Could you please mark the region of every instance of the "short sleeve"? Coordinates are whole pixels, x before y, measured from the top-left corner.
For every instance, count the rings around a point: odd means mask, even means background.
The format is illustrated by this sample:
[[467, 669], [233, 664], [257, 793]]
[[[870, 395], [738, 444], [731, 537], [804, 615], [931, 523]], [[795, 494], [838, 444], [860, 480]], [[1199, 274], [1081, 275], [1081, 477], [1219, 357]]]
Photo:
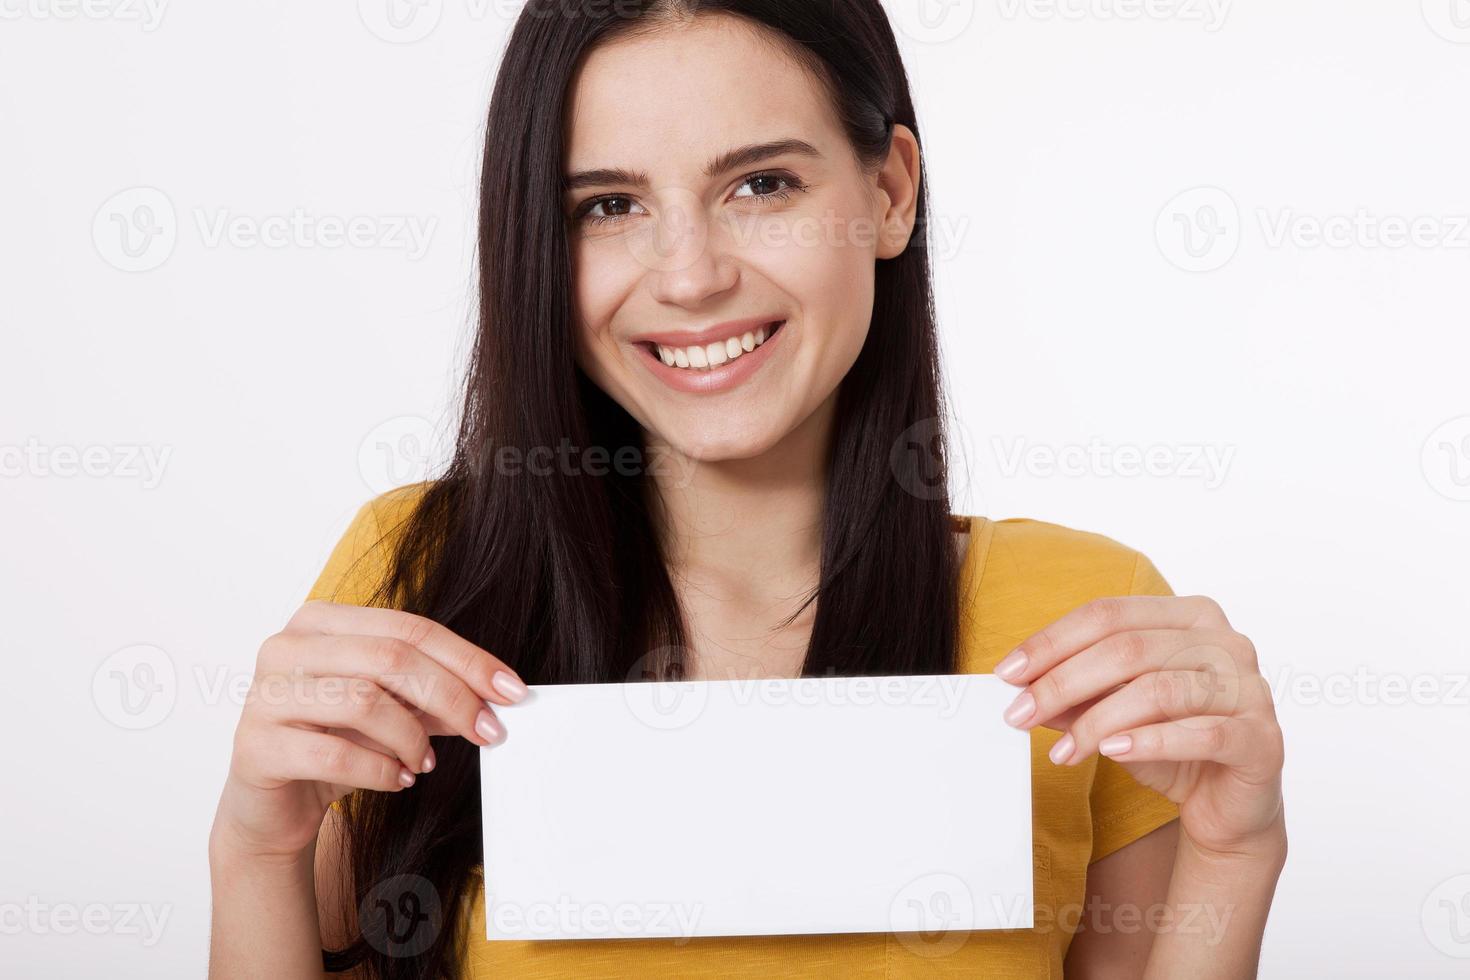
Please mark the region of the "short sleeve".
[[[1178, 806], [1165, 796], [1138, 783], [1122, 764], [1099, 755], [1090, 796], [1093, 831], [1093, 843], [1089, 862], [1097, 861], [1177, 818]], [[1136, 557], [1128, 591], [1130, 595], [1170, 596], [1174, 594], [1168, 583], [1148, 558], [1140, 553]]]
[[422, 486], [410, 486], [381, 495], [362, 505], [333, 549], [307, 596], [307, 600], [324, 600], [356, 605], [375, 605], [378, 589], [387, 579], [394, 560], [397, 542], [413, 509], [422, 497]]

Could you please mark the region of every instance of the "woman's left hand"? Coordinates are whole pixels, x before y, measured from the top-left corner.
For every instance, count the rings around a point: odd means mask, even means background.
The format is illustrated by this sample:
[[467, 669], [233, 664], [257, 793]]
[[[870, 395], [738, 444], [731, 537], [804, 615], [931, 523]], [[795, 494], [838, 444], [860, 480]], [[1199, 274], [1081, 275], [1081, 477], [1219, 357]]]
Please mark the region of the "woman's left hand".
[[1284, 832], [1281, 789], [1283, 741], [1269, 687], [1260, 672], [1253, 643], [1232, 628], [1219, 604], [1204, 596], [1123, 596], [1097, 599], [1082, 606], [1029, 637], [997, 665], [994, 672], [1005, 681], [1025, 688], [1004, 715], [1009, 723], [1024, 730], [1040, 725], [1065, 732], [1050, 754], [1054, 764], [1077, 765], [1096, 751], [1124, 765], [1139, 782], [1168, 796], [1179, 805], [1181, 830], [1195, 846], [1218, 855], [1253, 853], [1259, 844], [1273, 844]]

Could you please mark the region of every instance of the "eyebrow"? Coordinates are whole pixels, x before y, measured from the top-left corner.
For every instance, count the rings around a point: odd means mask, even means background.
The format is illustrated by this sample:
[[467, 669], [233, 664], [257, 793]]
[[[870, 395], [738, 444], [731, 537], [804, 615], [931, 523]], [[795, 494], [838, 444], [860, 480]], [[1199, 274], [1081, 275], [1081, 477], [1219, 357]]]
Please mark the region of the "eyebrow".
[[[728, 171], [757, 164], [764, 160], [787, 154], [820, 157], [820, 151], [802, 139], [788, 138], [733, 148], [718, 155], [707, 164], [703, 173], [706, 178], [712, 178]], [[571, 191], [590, 186], [615, 185], [628, 185], [646, 189], [651, 184], [646, 173], [618, 168], [599, 168], [579, 172], [566, 176], [563, 181], [563, 191]]]

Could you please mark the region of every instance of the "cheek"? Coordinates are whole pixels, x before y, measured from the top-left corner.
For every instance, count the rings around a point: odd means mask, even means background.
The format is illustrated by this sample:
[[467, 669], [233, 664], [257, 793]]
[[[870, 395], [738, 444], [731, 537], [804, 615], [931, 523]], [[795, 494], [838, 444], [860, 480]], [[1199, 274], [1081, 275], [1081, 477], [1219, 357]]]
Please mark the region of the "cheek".
[[621, 270], [618, 263], [608, 261], [608, 256], [601, 254], [595, 244], [573, 245], [572, 275], [573, 279], [573, 317], [577, 331], [577, 358], [584, 371], [594, 378], [604, 376], [610, 361], [619, 355], [609, 329], [611, 321], [629, 289], [629, 279]]
[[816, 342], [825, 363], [830, 358], [845, 370], [861, 348], [871, 320], [876, 252], [867, 216], [849, 206], [832, 208], [825, 218], [813, 215], [795, 219], [782, 229], [785, 236], [778, 244], [760, 250], [761, 271], [797, 302], [806, 335]]

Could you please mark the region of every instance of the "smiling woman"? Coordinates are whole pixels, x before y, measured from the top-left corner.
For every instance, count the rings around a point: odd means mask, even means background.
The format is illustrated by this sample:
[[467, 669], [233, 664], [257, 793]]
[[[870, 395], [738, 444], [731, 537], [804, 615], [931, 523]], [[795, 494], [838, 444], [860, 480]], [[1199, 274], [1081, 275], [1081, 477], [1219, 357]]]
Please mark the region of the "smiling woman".
[[[248, 703], [210, 841], [215, 901], [212, 976], [371, 976], [1000, 976], [1250, 974], [1283, 852], [1279, 735], [1251, 648], [1208, 599], [1175, 596], [1146, 557], [1102, 536], [1033, 521], [993, 521], [950, 513], [919, 135], [902, 62], [879, 0], [652, 0], [572, 9], [562, 0], [529, 0], [509, 40], [490, 106], [480, 191], [479, 320], [455, 454], [443, 476], [364, 505], [296, 617], [260, 647], [258, 678], [305, 674], [301, 700]], [[523, 698], [528, 685], [665, 679], [993, 672], [1021, 688], [1005, 720], [1032, 733], [1036, 928], [956, 934], [936, 945], [902, 933], [557, 943], [485, 941], [478, 777], [479, 750], [507, 737], [494, 708]], [[1201, 903], [1224, 925], [1210, 935], [1169, 927]], [[751, 833], [821, 834], [797, 811]], [[639, 465], [569, 467], [555, 446]], [[546, 465], [503, 467], [503, 451]], [[1149, 909], [1158, 929], [1126, 928]], [[1091, 918], [1099, 903], [1120, 921]]]

